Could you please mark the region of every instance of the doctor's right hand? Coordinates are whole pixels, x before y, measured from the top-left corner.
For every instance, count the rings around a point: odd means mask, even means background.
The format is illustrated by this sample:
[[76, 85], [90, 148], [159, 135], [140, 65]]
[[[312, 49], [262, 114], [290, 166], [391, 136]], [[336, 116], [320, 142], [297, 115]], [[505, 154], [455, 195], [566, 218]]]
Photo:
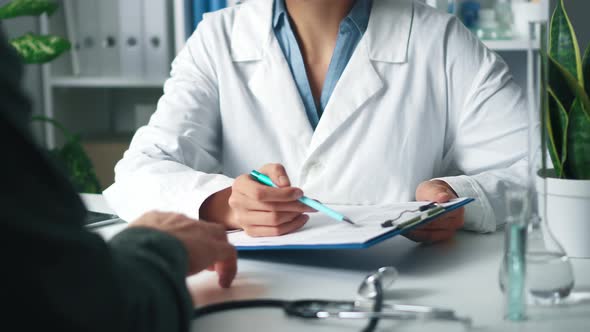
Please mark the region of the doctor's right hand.
[[283, 166], [279, 164], [269, 164], [262, 167], [259, 171], [269, 176], [279, 188], [275, 188], [264, 185], [252, 179], [248, 173], [236, 178], [232, 187], [213, 195], [207, 199], [201, 208], [200, 214], [202, 219], [223, 223], [228, 229], [243, 229], [248, 235], [256, 237], [278, 236], [294, 232], [304, 226], [310, 218], [305, 213], [317, 211], [297, 201], [303, 196], [303, 191], [298, 188], [292, 187], [288, 176]]

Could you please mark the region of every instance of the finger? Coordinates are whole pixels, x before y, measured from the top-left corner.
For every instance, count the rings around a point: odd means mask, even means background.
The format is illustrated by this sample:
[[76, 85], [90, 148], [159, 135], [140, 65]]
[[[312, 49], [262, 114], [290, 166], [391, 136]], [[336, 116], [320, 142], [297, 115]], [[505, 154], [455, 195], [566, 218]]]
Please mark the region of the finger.
[[209, 237], [213, 239], [224, 241], [226, 241], [227, 240], [227, 236], [226, 229], [224, 226], [217, 224], [205, 222], [198, 222], [198, 226], [200, 231], [204, 232]]
[[465, 210], [466, 209], [463, 208], [456, 210], [449, 213], [449, 227], [455, 229], [459, 229], [464, 227], [465, 221]]
[[301, 189], [292, 187], [276, 188], [271, 187], [261, 184], [247, 176], [239, 176], [234, 183], [233, 190], [243, 194], [256, 201], [271, 202], [291, 202], [297, 200], [303, 196], [303, 192]]
[[416, 196], [417, 200], [422, 201], [431, 201], [441, 203], [448, 202], [450, 199], [457, 198], [454, 192], [448, 185], [441, 181], [426, 181], [419, 185], [416, 191]]
[[229, 288], [234, 280], [237, 273], [237, 253], [234, 247], [228, 244], [224, 248], [220, 249], [224, 252], [225, 259], [215, 264], [215, 270], [218, 275], [219, 279], [219, 283], [220, 287], [225, 288]]
[[279, 164], [268, 164], [264, 166], [258, 171], [270, 177], [273, 182], [279, 187], [283, 188], [284, 187], [290, 187], [291, 183], [286, 171], [283, 165]]
[[464, 225], [464, 216], [463, 211], [459, 210], [450, 212], [446, 215], [440, 217], [439, 219], [429, 223], [418, 229], [425, 230], [443, 230], [447, 229], [456, 230], [462, 228]]
[[196, 240], [187, 243], [187, 250], [189, 254], [189, 268], [188, 275], [194, 275], [204, 270], [214, 271], [214, 266], [216, 262], [220, 260], [218, 251], [218, 247], [224, 242], [208, 237], [202, 237], [200, 238], [193, 238]]
[[454, 230], [417, 230], [409, 233], [405, 235], [409, 239], [416, 242], [427, 243], [433, 243], [445, 241], [452, 239], [456, 233]]
[[452, 198], [457, 198], [459, 197], [457, 193], [455, 191], [447, 182], [440, 180], [432, 180], [428, 182], [430, 182], [442, 187]]
[[433, 200], [433, 201], [437, 203], [446, 203], [450, 201], [453, 197], [452, 196], [449, 192], [445, 191], [446, 192], [439, 192]]
[[236, 193], [235, 201], [230, 204], [233, 208], [254, 211], [279, 212], [293, 212], [302, 213], [313, 212], [317, 212], [316, 210], [298, 201], [284, 202], [263, 202], [255, 200], [247, 196], [240, 193]]
[[446, 219], [434, 221], [420, 228], [417, 228], [417, 230], [426, 230], [430, 231], [443, 230], [457, 230], [463, 227], [464, 223], [462, 219], [458, 218], [446, 218]]
[[248, 211], [242, 215], [238, 215], [238, 222], [245, 227], [259, 226], [272, 227], [277, 227], [283, 224], [288, 223], [293, 221], [302, 214], [298, 212], [270, 212]]
[[247, 234], [253, 237], [270, 237], [279, 236], [294, 232], [304, 226], [309, 220], [309, 216], [305, 215], [301, 215], [291, 222], [280, 225], [275, 227], [261, 226], [255, 226], [244, 228]]

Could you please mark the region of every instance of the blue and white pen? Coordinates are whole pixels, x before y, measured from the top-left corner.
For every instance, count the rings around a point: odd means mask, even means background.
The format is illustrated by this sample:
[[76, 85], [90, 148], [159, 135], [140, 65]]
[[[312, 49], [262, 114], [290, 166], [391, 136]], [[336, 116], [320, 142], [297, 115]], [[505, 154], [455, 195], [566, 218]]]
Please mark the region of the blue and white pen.
[[[336, 220], [341, 221], [357, 226], [354, 222], [347, 217], [333, 210], [319, 202], [310, 198], [303, 196], [298, 200], [302, 203], [318, 211], [323, 213]], [[260, 183], [271, 187], [278, 188], [272, 181], [268, 176], [255, 170], [253, 170], [250, 174], [252, 178]]]

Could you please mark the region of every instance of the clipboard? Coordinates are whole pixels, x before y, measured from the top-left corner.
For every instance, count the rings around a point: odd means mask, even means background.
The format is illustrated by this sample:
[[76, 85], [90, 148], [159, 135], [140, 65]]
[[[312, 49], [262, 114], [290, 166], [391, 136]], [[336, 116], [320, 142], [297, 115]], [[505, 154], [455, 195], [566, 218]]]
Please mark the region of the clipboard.
[[[364, 249], [369, 248], [389, 239], [417, 228], [434, 221], [445, 214], [463, 207], [475, 201], [473, 198], [460, 198], [444, 204], [436, 205], [426, 202], [415, 202], [377, 206], [330, 206], [337, 210], [342, 212], [358, 223], [358, 228], [342, 222], [338, 222], [320, 214], [313, 214], [307, 224], [300, 230], [294, 233], [276, 237], [253, 238], [242, 231], [228, 233], [228, 240], [240, 251], [283, 250], [312, 250], [335, 249]], [[429, 213], [430, 208], [421, 211], [421, 207], [429, 206], [437, 209], [435, 213]], [[383, 224], [394, 219], [396, 220], [391, 227], [387, 227]]]

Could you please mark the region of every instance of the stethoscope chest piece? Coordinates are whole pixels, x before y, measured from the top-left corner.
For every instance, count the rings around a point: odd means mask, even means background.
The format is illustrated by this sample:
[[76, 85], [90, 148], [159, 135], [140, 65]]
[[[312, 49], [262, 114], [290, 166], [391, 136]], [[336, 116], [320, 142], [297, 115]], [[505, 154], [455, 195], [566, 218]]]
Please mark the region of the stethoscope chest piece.
[[398, 279], [399, 275], [398, 271], [394, 267], [391, 266], [387, 267], [383, 267], [371, 274], [365, 277], [363, 281], [360, 285], [358, 291], [358, 295], [366, 299], [373, 299], [377, 296], [378, 288], [376, 285], [377, 282], [380, 282], [381, 289], [386, 290], [391, 289], [396, 280]]

